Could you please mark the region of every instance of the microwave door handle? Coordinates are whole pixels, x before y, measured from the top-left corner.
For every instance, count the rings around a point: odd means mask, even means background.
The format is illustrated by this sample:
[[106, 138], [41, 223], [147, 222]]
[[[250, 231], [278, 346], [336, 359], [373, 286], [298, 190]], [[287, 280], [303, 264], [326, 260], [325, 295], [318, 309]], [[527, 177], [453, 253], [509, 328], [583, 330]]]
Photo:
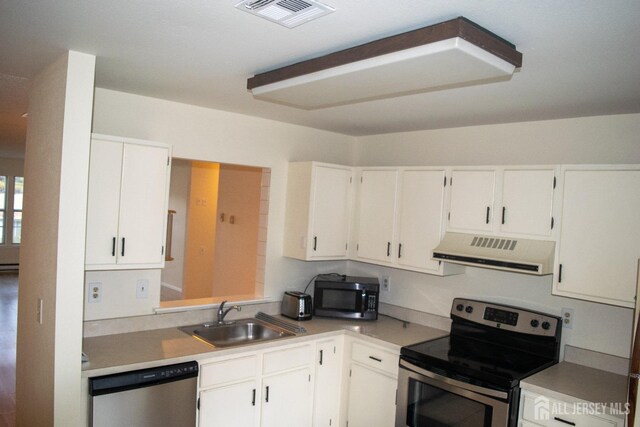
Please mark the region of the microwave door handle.
[[360, 317], [364, 318], [365, 317], [366, 301], [366, 292], [364, 291], [362, 291], [361, 296], [361, 310]]

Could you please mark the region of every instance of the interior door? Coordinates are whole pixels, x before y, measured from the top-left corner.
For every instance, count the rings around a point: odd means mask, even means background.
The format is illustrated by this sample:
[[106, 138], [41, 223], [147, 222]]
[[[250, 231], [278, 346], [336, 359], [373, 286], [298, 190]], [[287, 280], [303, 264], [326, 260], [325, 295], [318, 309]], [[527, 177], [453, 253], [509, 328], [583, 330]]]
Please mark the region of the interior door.
[[639, 258], [637, 271], [636, 300], [634, 314], [631, 355], [630, 373], [628, 381], [628, 401], [630, 405], [629, 412], [627, 419], [627, 423], [628, 427], [640, 426], [640, 412], [637, 407], [638, 401], [638, 395], [640, 391], [640, 380], [637, 375], [640, 375], [640, 332], [638, 327], [638, 323], [640, 319], [640, 260]]

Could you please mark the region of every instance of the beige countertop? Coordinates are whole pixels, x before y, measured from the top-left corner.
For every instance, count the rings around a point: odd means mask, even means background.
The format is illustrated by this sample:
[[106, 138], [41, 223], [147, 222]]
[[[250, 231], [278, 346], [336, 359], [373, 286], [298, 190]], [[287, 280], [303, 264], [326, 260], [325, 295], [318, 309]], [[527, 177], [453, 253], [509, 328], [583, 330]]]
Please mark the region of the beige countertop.
[[304, 327], [308, 332], [293, 337], [285, 338], [254, 344], [223, 348], [218, 348], [200, 341], [175, 328], [170, 328], [84, 338], [83, 343], [83, 351], [87, 354], [89, 362], [83, 363], [83, 377], [90, 377], [193, 360], [200, 360], [223, 354], [231, 354], [320, 338], [324, 335], [334, 335], [340, 333], [347, 333], [397, 351], [403, 346], [448, 335], [446, 331], [412, 323], [405, 324], [404, 322], [380, 314], [378, 321], [362, 321], [314, 317], [311, 321], [299, 322], [277, 316], [286, 321]]
[[522, 389], [531, 391], [545, 396], [549, 398], [561, 400], [567, 402], [582, 402], [601, 403], [607, 406], [618, 405], [624, 409], [627, 391], [627, 377], [609, 372], [585, 366], [567, 362], [562, 362], [527, 378], [520, 383]]

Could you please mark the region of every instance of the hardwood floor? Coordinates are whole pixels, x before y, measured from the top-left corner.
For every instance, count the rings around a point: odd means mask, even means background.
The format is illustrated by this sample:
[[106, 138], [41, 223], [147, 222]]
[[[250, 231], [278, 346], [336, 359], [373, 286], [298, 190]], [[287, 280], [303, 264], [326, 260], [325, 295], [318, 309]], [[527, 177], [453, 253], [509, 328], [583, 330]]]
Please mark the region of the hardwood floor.
[[15, 427], [15, 387], [16, 377], [15, 373], [16, 351], [17, 319], [18, 285], [18, 274], [14, 272], [0, 272], [0, 427]]

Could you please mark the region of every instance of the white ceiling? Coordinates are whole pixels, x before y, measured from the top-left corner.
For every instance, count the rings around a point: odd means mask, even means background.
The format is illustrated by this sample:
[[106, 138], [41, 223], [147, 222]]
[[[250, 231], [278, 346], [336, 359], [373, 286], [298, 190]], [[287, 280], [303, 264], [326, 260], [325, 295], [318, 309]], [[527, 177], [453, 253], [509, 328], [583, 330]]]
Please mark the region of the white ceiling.
[[[352, 135], [364, 135], [403, 131], [584, 116], [640, 112], [640, 0], [323, 0], [337, 9], [334, 13], [291, 30], [233, 8], [236, 0], [51, 0], [44, 1], [8, 0], [0, 2], [0, 74], [9, 75], [0, 79], [0, 134], [27, 106], [16, 99], [16, 92], [24, 93], [25, 81], [68, 49], [97, 55], [96, 86], [267, 118]], [[523, 66], [510, 81], [431, 92], [312, 111], [306, 111], [256, 100], [246, 90], [246, 79], [258, 73], [384, 37], [444, 21], [462, 15], [515, 44], [523, 56]]]

